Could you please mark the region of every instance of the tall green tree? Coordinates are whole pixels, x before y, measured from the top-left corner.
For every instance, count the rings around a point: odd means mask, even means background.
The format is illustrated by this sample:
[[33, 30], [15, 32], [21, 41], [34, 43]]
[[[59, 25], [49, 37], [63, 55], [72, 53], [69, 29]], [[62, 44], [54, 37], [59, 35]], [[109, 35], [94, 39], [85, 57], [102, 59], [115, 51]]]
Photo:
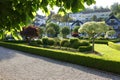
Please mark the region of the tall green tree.
[[103, 22], [87, 22], [85, 23], [79, 28], [79, 32], [82, 33], [86, 33], [92, 41], [92, 50], [94, 53], [94, 47], [95, 39], [102, 34], [107, 32], [108, 30], [109, 32], [110, 26], [107, 25]]
[[60, 24], [62, 17], [60, 14], [55, 14], [53, 15], [52, 15], [51, 19], [59, 22]]
[[111, 5], [112, 14], [116, 16], [116, 17], [120, 19], [120, 15], [119, 17], [120, 13], [120, 4], [116, 3], [112, 4], [114, 5]]
[[47, 28], [47, 32], [46, 30], [48, 37], [54, 37], [56, 33], [55, 29], [52, 27]]
[[60, 28], [59, 27], [57, 24], [52, 23], [48, 23], [46, 26], [46, 30], [50, 29], [48, 28], [53, 28], [55, 31], [55, 36], [53, 37], [57, 37], [57, 36], [59, 33]]

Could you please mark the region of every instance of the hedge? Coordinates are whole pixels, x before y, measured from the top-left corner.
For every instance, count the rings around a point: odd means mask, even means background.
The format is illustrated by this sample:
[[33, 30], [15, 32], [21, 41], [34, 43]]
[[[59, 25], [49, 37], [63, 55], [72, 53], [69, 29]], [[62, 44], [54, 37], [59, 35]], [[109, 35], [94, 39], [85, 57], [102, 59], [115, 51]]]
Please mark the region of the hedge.
[[108, 45], [112, 48], [120, 51], [120, 44], [117, 44], [112, 42], [108, 42]]
[[[95, 40], [95, 43], [100, 44], [108, 44], [108, 40]], [[90, 42], [92, 43], [91, 39]]]
[[100, 56], [95, 55], [89, 56], [85, 54], [81, 53], [68, 52], [66, 51], [56, 50], [44, 48], [29, 46], [21, 44], [17, 44], [4, 42], [0, 42], [0, 46], [1, 46], [17, 50], [20, 50], [21, 51], [30, 53], [35, 54], [46, 57], [52, 58], [58, 60], [64, 61], [76, 64], [90, 67], [102, 70], [111, 72], [115, 73], [120, 74], [120, 62], [118, 61], [104, 59]]
[[82, 52], [88, 51], [92, 51], [92, 46], [79, 46], [79, 51]]

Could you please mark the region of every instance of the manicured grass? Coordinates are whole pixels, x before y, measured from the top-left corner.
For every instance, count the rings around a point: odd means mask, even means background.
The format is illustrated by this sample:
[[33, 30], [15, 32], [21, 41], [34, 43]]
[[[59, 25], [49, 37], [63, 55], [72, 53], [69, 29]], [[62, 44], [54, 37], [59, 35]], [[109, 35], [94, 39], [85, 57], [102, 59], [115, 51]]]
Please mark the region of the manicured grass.
[[103, 54], [102, 59], [106, 60], [119, 61], [120, 63], [120, 51], [119, 51], [108, 46], [103, 44], [95, 44], [95, 50]]
[[113, 42], [108, 42], [109, 47], [111, 47], [112, 48], [120, 51], [120, 44], [117, 44]]
[[90, 67], [106, 71], [108, 71], [120, 74], [120, 51], [113, 49], [110, 47], [104, 44], [95, 44], [95, 50], [103, 54], [102, 56], [97, 55], [95, 54], [91, 54], [93, 53], [89, 54], [84, 52], [72, 52], [60, 50], [50, 49], [46, 48], [38, 47], [29, 46], [24, 44], [19, 44], [4, 42], [0, 42], [0, 46], [1, 46], [13, 49], [18, 50], [25, 52], [31, 53], [32, 54], [36, 54], [41, 56], [48, 57], [54, 59], [68, 62], [76, 64]]

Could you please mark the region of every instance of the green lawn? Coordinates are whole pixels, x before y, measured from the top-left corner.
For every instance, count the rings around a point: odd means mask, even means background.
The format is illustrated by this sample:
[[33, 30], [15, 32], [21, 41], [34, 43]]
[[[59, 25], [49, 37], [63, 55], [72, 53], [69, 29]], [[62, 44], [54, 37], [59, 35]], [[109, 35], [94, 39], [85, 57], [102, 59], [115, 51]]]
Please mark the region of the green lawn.
[[115, 60], [113, 61], [119, 61], [120, 63], [120, 51], [116, 50], [117, 49], [112, 49], [112, 48], [106, 45], [102, 44], [95, 44], [95, 50], [103, 54], [102, 58], [106, 60], [113, 60], [111, 61]]

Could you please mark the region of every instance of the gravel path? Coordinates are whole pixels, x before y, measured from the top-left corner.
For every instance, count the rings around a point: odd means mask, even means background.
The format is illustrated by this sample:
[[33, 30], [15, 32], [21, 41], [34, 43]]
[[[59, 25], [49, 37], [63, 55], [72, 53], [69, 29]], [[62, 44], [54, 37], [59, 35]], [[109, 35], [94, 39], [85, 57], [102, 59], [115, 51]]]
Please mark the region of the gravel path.
[[101, 71], [89, 68], [81, 66], [68, 63], [59, 61], [57, 61], [43, 57], [38, 56], [30, 54], [17, 51], [8, 49], [1, 47], [0, 48], [0, 80], [120, 80], [120, 76], [118, 75], [113, 74], [106, 72]]

